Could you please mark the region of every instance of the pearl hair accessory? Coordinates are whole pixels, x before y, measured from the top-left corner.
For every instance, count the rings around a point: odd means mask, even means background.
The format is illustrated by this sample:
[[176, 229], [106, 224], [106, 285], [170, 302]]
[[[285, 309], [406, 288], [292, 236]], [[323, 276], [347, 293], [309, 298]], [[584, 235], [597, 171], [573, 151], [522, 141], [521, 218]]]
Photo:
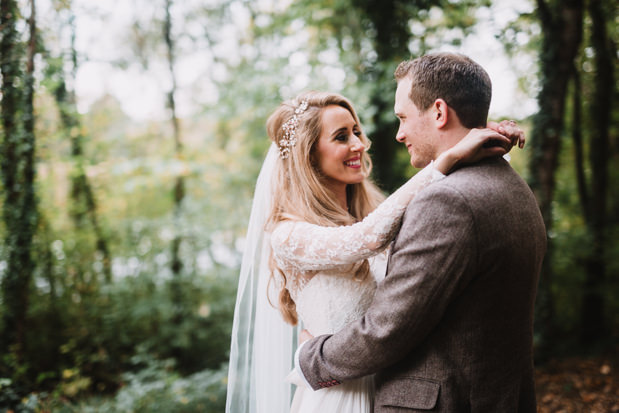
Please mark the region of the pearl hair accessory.
[[298, 116], [306, 110], [309, 106], [308, 102], [305, 98], [299, 106], [295, 109], [293, 117], [291, 118], [283, 124], [282, 129], [284, 130], [284, 134], [283, 138], [279, 142], [279, 154], [282, 159], [287, 159], [290, 153], [290, 149], [295, 145], [297, 141], [296, 136], [296, 128], [298, 125], [299, 120]]

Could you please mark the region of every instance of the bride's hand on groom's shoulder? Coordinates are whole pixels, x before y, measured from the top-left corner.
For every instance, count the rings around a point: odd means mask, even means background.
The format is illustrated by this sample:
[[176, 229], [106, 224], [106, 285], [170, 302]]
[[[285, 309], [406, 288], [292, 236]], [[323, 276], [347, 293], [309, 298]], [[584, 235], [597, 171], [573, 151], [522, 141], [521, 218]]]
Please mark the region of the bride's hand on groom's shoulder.
[[504, 120], [498, 123], [490, 121], [487, 125], [487, 127], [505, 136], [511, 140], [513, 146], [517, 146], [522, 149], [524, 147], [526, 139], [525, 136], [524, 131], [519, 127], [515, 121], [511, 120]]
[[447, 174], [462, 165], [475, 163], [486, 157], [501, 156], [509, 152], [513, 144], [511, 139], [492, 129], [488, 128], [481, 129], [473, 128], [457, 144], [440, 154], [435, 163], [435, 168], [444, 174]]
[[520, 148], [524, 148], [525, 140], [524, 131], [513, 121], [509, 120], [505, 120], [498, 123], [494, 122], [488, 122], [487, 128], [480, 129], [476, 128], [471, 129], [467, 135], [459, 142], [455, 146], [444, 152], [437, 158], [435, 167], [441, 172], [446, 174], [463, 164], [467, 164], [474, 163], [487, 157], [497, 156], [501, 156], [509, 152], [516, 145]]

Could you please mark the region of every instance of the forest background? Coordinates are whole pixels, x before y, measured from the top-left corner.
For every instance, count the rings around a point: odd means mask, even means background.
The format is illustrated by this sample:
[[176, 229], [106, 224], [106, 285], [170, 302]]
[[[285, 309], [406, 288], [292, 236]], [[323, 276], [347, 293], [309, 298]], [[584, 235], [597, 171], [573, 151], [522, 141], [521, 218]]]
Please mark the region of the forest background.
[[85, 0], [0, 0], [1, 138], [0, 229], [0, 411], [29, 412], [222, 412], [224, 406], [231, 323], [244, 236], [255, 180], [268, 146], [264, 121], [280, 102], [308, 89], [337, 91], [352, 99], [373, 142], [374, 179], [389, 193], [413, 173], [407, 154], [393, 139], [397, 125], [392, 109], [395, 84], [391, 73], [399, 61], [439, 50], [466, 52], [488, 68], [495, 87], [491, 119], [514, 118], [527, 130], [527, 148], [512, 151], [512, 164], [535, 192], [548, 230], [549, 249], [543, 268], [537, 301], [535, 343], [540, 411], [619, 411], [616, 345], [619, 331], [619, 140], [617, 132], [617, 7], [611, 0], [478, 0], [258, 0], [144, 0], [96, 2]]

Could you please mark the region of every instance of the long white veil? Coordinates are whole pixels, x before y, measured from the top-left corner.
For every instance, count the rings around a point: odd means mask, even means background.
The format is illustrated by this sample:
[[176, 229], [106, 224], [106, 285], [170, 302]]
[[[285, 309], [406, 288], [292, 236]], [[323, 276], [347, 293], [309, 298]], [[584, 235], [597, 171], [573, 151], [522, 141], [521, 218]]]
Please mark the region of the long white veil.
[[233, 324], [227, 390], [226, 413], [289, 413], [292, 392], [291, 384], [283, 380], [293, 367], [293, 359], [296, 348], [297, 334], [296, 328], [285, 323], [277, 310], [271, 306], [267, 298], [268, 293], [272, 303], [277, 303], [277, 292], [272, 284], [268, 292], [270, 245], [269, 234], [264, 231], [264, 226], [270, 210], [272, 174], [279, 155], [279, 149], [272, 143], [257, 180], [240, 272]]

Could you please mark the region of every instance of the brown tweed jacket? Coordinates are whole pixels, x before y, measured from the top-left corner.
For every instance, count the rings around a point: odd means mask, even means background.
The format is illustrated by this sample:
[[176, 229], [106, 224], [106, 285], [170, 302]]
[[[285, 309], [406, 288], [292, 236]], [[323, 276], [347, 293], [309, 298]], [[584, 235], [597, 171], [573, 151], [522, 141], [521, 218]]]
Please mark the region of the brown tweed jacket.
[[536, 412], [533, 376], [532, 342], [534, 302], [541, 263], [546, 247], [545, 228], [535, 199], [527, 185], [504, 160], [494, 158], [460, 169], [422, 191], [408, 207], [400, 231], [393, 244], [385, 280], [379, 284], [375, 298], [365, 316], [334, 335], [318, 337], [307, 342], [300, 353], [300, 367], [314, 389], [331, 386], [353, 378], [376, 373], [375, 412]]

